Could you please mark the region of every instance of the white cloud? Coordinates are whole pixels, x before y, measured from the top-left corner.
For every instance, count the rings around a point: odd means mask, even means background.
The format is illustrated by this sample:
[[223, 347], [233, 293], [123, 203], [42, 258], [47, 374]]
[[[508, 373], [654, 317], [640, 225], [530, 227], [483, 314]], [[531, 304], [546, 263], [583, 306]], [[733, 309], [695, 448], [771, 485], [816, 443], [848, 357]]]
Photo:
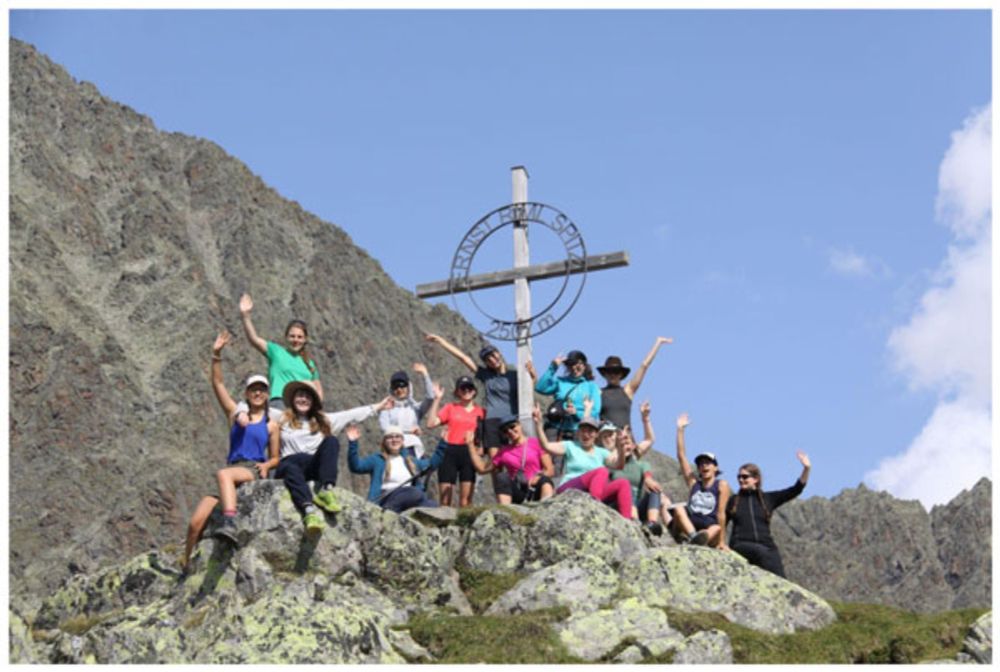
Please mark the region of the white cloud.
[[844, 250], [833, 248], [828, 251], [828, 257], [830, 268], [839, 274], [847, 276], [864, 277], [878, 275], [888, 275], [888, 269], [883, 261], [873, 258], [867, 258], [851, 250]]
[[937, 393], [940, 401], [917, 438], [900, 454], [883, 459], [877, 467], [864, 476], [867, 483], [901, 497], [919, 499], [927, 508], [946, 501], [991, 472], [991, 127], [989, 106], [967, 118], [960, 130], [952, 134], [952, 143], [940, 164], [937, 215], [955, 236], [939, 269], [908, 323], [893, 330], [887, 343], [895, 365], [914, 389], [927, 389]]

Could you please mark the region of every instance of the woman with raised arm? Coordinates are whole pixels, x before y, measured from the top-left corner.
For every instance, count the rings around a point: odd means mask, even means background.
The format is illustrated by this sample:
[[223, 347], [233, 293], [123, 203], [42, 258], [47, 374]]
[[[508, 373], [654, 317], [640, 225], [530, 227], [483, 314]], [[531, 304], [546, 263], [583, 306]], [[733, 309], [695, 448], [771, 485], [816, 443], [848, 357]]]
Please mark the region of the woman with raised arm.
[[437, 503], [430, 499], [422, 489], [414, 484], [415, 479], [425, 471], [432, 470], [439, 466], [444, 456], [446, 444], [442, 441], [430, 458], [408, 458], [402, 452], [404, 441], [404, 430], [398, 426], [384, 427], [380, 452], [363, 457], [359, 456], [359, 445], [360, 429], [355, 425], [349, 425], [345, 431], [348, 441], [348, 466], [352, 473], [367, 473], [371, 475], [368, 500], [386, 509], [399, 513], [415, 507], [438, 507]]
[[[610, 471], [611, 480], [623, 479], [628, 482], [632, 490], [633, 510], [633, 517], [643, 522], [651, 533], [657, 536], [662, 535], [663, 525], [669, 525], [673, 515], [669, 513], [670, 499], [662, 490], [662, 486], [654, 478], [650, 464], [642, 460], [630, 428], [626, 426], [616, 434], [618, 461]], [[648, 420], [649, 408], [647, 401], [644, 405], [646, 415], [647, 451], [653, 442], [651, 422]]]
[[445, 457], [438, 470], [438, 483], [440, 495], [441, 506], [452, 506], [454, 485], [456, 477], [460, 484], [459, 507], [470, 506], [475, 484], [475, 468], [468, 454], [465, 438], [467, 432], [475, 432], [484, 416], [484, 409], [473, 402], [477, 392], [474, 382], [469, 376], [461, 376], [456, 379], [454, 391], [455, 402], [447, 404], [439, 410], [440, 402], [444, 395], [444, 389], [439, 385], [435, 386], [435, 397], [428, 415], [427, 428], [431, 429], [443, 425], [447, 425]]
[[538, 439], [543, 449], [551, 455], [563, 457], [564, 473], [556, 492], [561, 493], [569, 489], [575, 489], [587, 492], [594, 498], [603, 502], [614, 502], [620, 515], [627, 519], [632, 519], [632, 497], [628, 482], [624, 480], [610, 481], [609, 468], [618, 463], [618, 455], [616, 450], [608, 450], [595, 444], [599, 428], [598, 421], [586, 414], [579, 422], [579, 444], [571, 440], [550, 441], [541, 430], [541, 409], [536, 405], [533, 413]]
[[379, 424], [383, 433], [390, 427], [399, 427], [403, 430], [404, 444], [405, 452], [413, 452], [416, 457], [422, 458], [425, 452], [421, 436], [420, 423], [433, 402], [434, 388], [426, 366], [419, 362], [412, 365], [413, 371], [421, 376], [426, 396], [420, 403], [414, 397], [412, 384], [406, 371], [398, 371], [392, 374], [389, 386], [393, 401], [392, 407], [379, 413]]
[[519, 412], [517, 370], [508, 367], [500, 351], [490, 343], [485, 346], [478, 353], [481, 364], [477, 366], [470, 356], [439, 335], [428, 333], [424, 336], [427, 341], [437, 344], [467, 367], [476, 379], [484, 385], [484, 402], [485, 416], [482, 442], [486, 449], [499, 447], [504, 438], [499, 430], [500, 418]]
[[[339, 443], [335, 435], [349, 424], [360, 422], [391, 406], [391, 397], [387, 396], [381, 402], [334, 413], [322, 412], [322, 402], [316, 389], [309, 381], [293, 381], [285, 384], [283, 398], [286, 409], [280, 419], [281, 458], [274, 476], [283, 479], [295, 506], [302, 516], [307, 535], [313, 536], [322, 532], [323, 518], [316, 507], [335, 514], [341, 509], [333, 491], [338, 475]], [[319, 488], [314, 494], [307, 485], [311, 479]]]
[[682, 476], [690, 489], [687, 507], [676, 509], [675, 527], [682, 539], [698, 545], [706, 544], [726, 551], [725, 534], [726, 508], [731, 492], [728, 482], [717, 478], [721, 473], [714, 453], [704, 452], [697, 455], [694, 461], [698, 470], [697, 476], [692, 470], [686, 458], [685, 437], [685, 429], [691, 423], [688, 414], [683, 412], [677, 419], [677, 458]]
[[742, 464], [737, 473], [740, 489], [730, 501], [727, 508], [728, 518], [733, 524], [728, 546], [754, 565], [785, 578], [781, 556], [770, 532], [771, 515], [775, 509], [798, 496], [805, 488], [811, 468], [810, 460], [804, 452], [798, 450], [796, 457], [804, 467], [798, 479], [791, 487], [781, 490], [764, 492], [761, 472], [758, 466], [752, 463]]
[[520, 504], [526, 501], [541, 501], [554, 495], [554, 468], [550, 456], [543, 451], [537, 439], [525, 435], [518, 416], [511, 414], [501, 419], [500, 432], [506, 438], [500, 448], [490, 448], [488, 457], [481, 456], [473, 432], [468, 432], [466, 438], [469, 455], [477, 472], [483, 474], [496, 473], [494, 489], [498, 504]]
[[243, 325], [249, 343], [256, 349], [267, 357], [271, 396], [270, 403], [273, 410], [281, 411], [286, 410], [284, 399], [284, 388], [291, 381], [310, 381], [320, 400], [324, 397], [316, 365], [307, 352], [308, 334], [306, 323], [302, 320], [292, 319], [285, 328], [285, 343], [281, 345], [275, 342], [266, 340], [258, 336], [251, 319], [253, 301], [247, 292], [241, 296], [239, 306]]
[[635, 394], [641, 384], [646, 372], [656, 355], [661, 345], [673, 343], [671, 338], [661, 336], [657, 338], [649, 352], [643, 360], [633, 377], [625, 385], [621, 384], [632, 369], [623, 366], [621, 358], [617, 356], [608, 356], [603, 366], [596, 367], [598, 371], [608, 383], [601, 391], [600, 419], [610, 421], [620, 428], [631, 424], [631, 410]]
[[212, 347], [211, 383], [219, 405], [230, 420], [229, 449], [226, 467], [217, 471], [216, 476], [219, 488], [219, 496], [211, 495], [204, 497], [197, 506], [189, 523], [183, 565], [187, 571], [193, 549], [201, 537], [209, 516], [222, 499], [223, 521], [213, 536], [237, 544], [235, 519], [236, 515], [236, 489], [238, 485], [261, 478], [266, 478], [270, 470], [279, 463], [279, 430], [277, 422], [268, 416], [268, 381], [263, 375], [250, 375], [243, 385], [245, 399], [249, 409], [249, 422], [245, 428], [231, 421], [236, 404], [224, 384], [221, 362], [223, 349], [231, 340], [230, 332], [223, 330], [217, 337]]
[[[547, 412], [544, 430], [549, 441], [568, 440], [572, 439], [583, 416], [583, 402], [586, 397], [593, 401], [593, 418], [599, 417], [601, 409], [600, 390], [593, 381], [593, 376], [584, 353], [573, 349], [564, 358], [560, 355], [553, 359], [549, 367], [536, 382], [535, 391], [541, 394], [553, 396], [554, 402]], [[560, 364], [565, 364], [566, 375], [557, 377], [556, 373]]]

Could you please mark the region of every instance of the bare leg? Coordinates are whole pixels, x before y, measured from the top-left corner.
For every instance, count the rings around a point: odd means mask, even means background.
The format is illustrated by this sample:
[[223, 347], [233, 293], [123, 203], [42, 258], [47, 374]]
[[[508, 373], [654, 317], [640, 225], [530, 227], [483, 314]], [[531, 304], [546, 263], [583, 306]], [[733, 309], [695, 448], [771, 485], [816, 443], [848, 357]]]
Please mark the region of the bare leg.
[[497, 502], [502, 505], [507, 505], [512, 503], [512, 496], [505, 494], [496, 494]]
[[475, 484], [474, 480], [467, 482], [460, 482], [460, 506], [465, 507], [470, 506]]
[[196, 507], [189, 523], [186, 541], [185, 552], [183, 563], [183, 567], [187, 567], [194, 547], [200, 539], [206, 525], [209, 517], [219, 501], [215, 496], [204, 496]]
[[540, 500], [544, 500], [554, 495], [554, 487], [548, 483], [544, 483], [541, 489]]
[[690, 520], [684, 507], [680, 507], [674, 510], [674, 517], [673, 524], [674, 530], [680, 533], [693, 534], [694, 530], [694, 527]]
[[254, 480], [255, 475], [247, 469], [243, 467], [229, 467], [218, 470], [217, 474], [217, 479], [220, 491], [222, 506], [224, 511], [232, 511], [236, 509], [236, 486], [242, 483]]
[[706, 530], [709, 536], [708, 545], [714, 548], [718, 548], [722, 539], [722, 529], [718, 524], [709, 526]]
[[441, 506], [451, 506], [452, 502], [452, 496], [454, 487], [454, 483], [439, 483], [439, 488], [440, 502]]

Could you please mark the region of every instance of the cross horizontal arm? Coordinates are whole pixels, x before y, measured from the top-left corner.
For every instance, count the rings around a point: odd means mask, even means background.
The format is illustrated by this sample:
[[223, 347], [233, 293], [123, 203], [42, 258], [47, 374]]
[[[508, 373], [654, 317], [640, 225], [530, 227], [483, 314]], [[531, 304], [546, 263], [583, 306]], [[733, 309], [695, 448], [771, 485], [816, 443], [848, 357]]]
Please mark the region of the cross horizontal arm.
[[[533, 265], [522, 268], [476, 275], [460, 279], [453, 290], [450, 286], [450, 280], [440, 281], [418, 285], [416, 289], [416, 296], [420, 298], [428, 298], [445, 295], [454, 292], [464, 292], [501, 286], [511, 284], [518, 279], [538, 280], [566, 275], [570, 262], [566, 260], [557, 262]], [[586, 256], [586, 271], [601, 270], [629, 265], [628, 253], [624, 251], [612, 253]], [[584, 272], [584, 266], [575, 266], [568, 269], [571, 274]]]

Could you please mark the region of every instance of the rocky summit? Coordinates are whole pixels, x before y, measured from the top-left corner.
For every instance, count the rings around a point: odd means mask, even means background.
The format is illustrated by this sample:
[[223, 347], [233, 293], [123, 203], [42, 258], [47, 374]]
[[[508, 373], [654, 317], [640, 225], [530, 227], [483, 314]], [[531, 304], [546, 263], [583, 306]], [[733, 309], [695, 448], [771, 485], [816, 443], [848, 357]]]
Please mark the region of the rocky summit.
[[[515, 595], [490, 602], [495, 613], [548, 604], [574, 614], [559, 624], [565, 640], [579, 640], [593, 619], [605, 614], [645, 645], [622, 656], [632, 662], [670, 646], [677, 657], [697, 661], [703, 648], [726, 649], [717, 634], [705, 632], [683, 644], [663, 626], [661, 603], [696, 599], [682, 590], [699, 582], [664, 588], [655, 576], [686, 576], [679, 562], [699, 549], [662, 550], [611, 514], [592, 512], [609, 527], [591, 537], [539, 533], [558, 523], [543, 515], [527, 527], [516, 511], [491, 508], [466, 528], [446, 522], [440, 530], [368, 512], [364, 529], [349, 527], [365, 506], [339, 519], [311, 552], [291, 526], [266, 543], [259, 526], [246, 528], [255, 538], [232, 557], [203, 544], [202, 572], [178, 584], [176, 562], [188, 518], [202, 495], [215, 491], [214, 473], [225, 457], [226, 425], [208, 385], [209, 345], [224, 327], [238, 338], [225, 352], [223, 366], [231, 390], [246, 373], [263, 370], [265, 361], [243, 340], [237, 302], [244, 290], [255, 297], [254, 322], [263, 337], [279, 340], [288, 318], [300, 317], [310, 325], [310, 345], [332, 410], [373, 402], [387, 394], [389, 374], [421, 360], [435, 379], [447, 381], [464, 372], [452, 357], [424, 340], [424, 331], [440, 333], [466, 351], [476, 353], [484, 341], [460, 316], [442, 306], [431, 306], [394, 284], [379, 264], [336, 225], [321, 220], [277, 193], [239, 161], [208, 140], [158, 130], [152, 120], [77, 80], [29, 45], [11, 39], [9, 97], [10, 578], [12, 651], [17, 659], [114, 661], [119, 659], [264, 660], [267, 654], [220, 645], [277, 626], [334, 646], [322, 632], [341, 632], [342, 660], [413, 658], [396, 627], [406, 621], [399, 609], [413, 599], [460, 611], [467, 609], [446, 568], [458, 565], [486, 572], [526, 574]], [[881, 602], [923, 612], [991, 603], [991, 484], [986, 479], [928, 515], [919, 505], [859, 487], [831, 499], [813, 497], [791, 503], [775, 512], [774, 529], [791, 581], [827, 599]], [[299, 613], [302, 601], [374, 604], [319, 627], [272, 622], [263, 590], [275, 591], [273, 607], [285, 614]], [[289, 513], [267, 482], [242, 491], [253, 525], [279, 524]], [[687, 498], [674, 460], [656, 451], [649, 456], [656, 475], [675, 502]], [[572, 590], [550, 595], [552, 585], [576, 586], [582, 591], [624, 591], [616, 602], [598, 600], [595, 612], [574, 607]], [[711, 557], [712, 567], [764, 588], [770, 583], [732, 558]], [[401, 540], [390, 549], [378, 526], [424, 535], [436, 555]], [[347, 492], [366, 493], [368, 478], [349, 475], [342, 454], [340, 485]], [[729, 619], [746, 618], [725, 593], [706, 601]], [[573, 520], [578, 502], [559, 498], [543, 507]], [[799, 617], [770, 611], [758, 619], [780, 630]], [[375, 446], [377, 427], [371, 420], [363, 426], [363, 451]], [[413, 555], [426, 564], [399, 577], [397, 565]], [[492, 501], [488, 477], [477, 490], [476, 503]], [[190, 629], [203, 622], [208, 640], [193, 641]], [[64, 615], [53, 604], [53, 593], [71, 601]], [[603, 658], [601, 651], [576, 649], [579, 659]], [[143, 634], [148, 626], [163, 629], [160, 640]], [[625, 595], [624, 577], [642, 593]], [[17, 634], [50, 632], [38, 642]]]
[[518, 614], [562, 606], [566, 616], [553, 626], [568, 653], [582, 661], [632, 662], [674, 651], [676, 662], [732, 662], [728, 636], [714, 629], [684, 634], [671, 627], [665, 606], [677, 611], [710, 612], [760, 632], [785, 633], [822, 628], [836, 618], [826, 601], [797, 585], [750, 566], [738, 556], [700, 547], [680, 547], [642, 532], [639, 526], [578, 491], [527, 506], [477, 508], [442, 521], [418, 511], [402, 516], [387, 512], [346, 490], [337, 491], [344, 510], [326, 517], [326, 528], [316, 540], [305, 536], [300, 518], [281, 482], [267, 479], [243, 486], [239, 500], [239, 543], [237, 547], [209, 536], [222, 517], [216, 513], [198, 549], [193, 571], [185, 577], [159, 551], [148, 552], [94, 574], [75, 576], [43, 601], [34, 615], [11, 614], [12, 658], [15, 662], [90, 663], [376, 663], [431, 662], [432, 656], [408, 634], [409, 620], [418, 612], [474, 613], [460, 586], [459, 574], [480, 567], [498, 568], [515, 577], [511, 587], [485, 608], [486, 615]]

